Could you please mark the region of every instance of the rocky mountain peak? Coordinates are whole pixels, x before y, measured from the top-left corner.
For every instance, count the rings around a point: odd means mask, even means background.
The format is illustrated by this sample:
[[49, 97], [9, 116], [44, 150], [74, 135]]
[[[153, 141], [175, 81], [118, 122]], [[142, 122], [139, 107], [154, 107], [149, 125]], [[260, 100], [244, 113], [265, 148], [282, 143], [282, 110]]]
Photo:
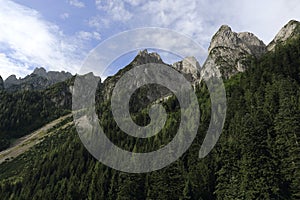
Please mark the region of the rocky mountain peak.
[[149, 54], [147, 49], [143, 49], [145, 50], [141, 50], [138, 52], [138, 56], [147, 56]]
[[215, 48], [221, 46], [230, 46], [237, 43], [237, 34], [233, 32], [231, 28], [227, 25], [222, 25], [213, 37], [211, 41], [210, 46], [208, 50], [210, 52]]
[[155, 52], [149, 53], [147, 49], [141, 51], [140, 50], [138, 54], [133, 61], [134, 66], [148, 63], [158, 63], [163, 64], [163, 62], [159, 54]]
[[181, 61], [179, 61], [173, 64], [172, 66], [177, 70], [184, 74], [186, 77], [190, 82], [194, 82], [196, 80], [200, 78], [200, 65], [196, 58], [192, 56], [193, 57], [186, 57]]
[[39, 76], [46, 77], [47, 75], [47, 73], [46, 68], [45, 70], [42, 66], [41, 68], [35, 68], [35, 69], [32, 74], [35, 74]]
[[278, 33], [268, 46], [267, 48], [269, 52], [274, 50], [276, 45], [279, 44], [283, 43], [288, 40], [288, 39], [293, 38], [300, 34], [300, 22], [299, 22], [295, 20], [292, 20], [288, 22]]
[[11, 86], [20, 84], [20, 79], [19, 81], [16, 77], [16, 75], [11, 75], [4, 81], [4, 85], [6, 89], [7, 88]]
[[8, 77], [7, 78], [5, 81], [17, 81], [18, 79], [17, 80], [16, 75], [12, 74], [14, 75], [11, 75]]
[[[210, 44], [209, 50], [209, 55], [203, 67], [201, 78], [213, 75], [216, 76], [222, 76], [228, 78], [235, 74], [239, 72], [243, 72], [247, 67], [245, 60], [249, 56], [259, 57], [266, 52], [266, 45], [260, 40], [252, 33], [246, 32], [239, 33], [233, 32], [231, 28], [226, 25], [222, 25], [213, 37]], [[222, 74], [216, 74], [216, 71], [212, 69], [216, 67]]]
[[240, 45], [241, 48], [242, 46], [244, 50], [245, 50], [250, 54], [256, 56], [254, 57], [259, 57], [266, 52], [266, 46], [262, 40], [261, 40], [252, 33], [246, 32], [240, 32], [242, 33], [238, 33], [237, 35], [241, 42]]
[[239, 33], [233, 32], [231, 28], [230, 27], [226, 25], [222, 25], [215, 35], [214, 35], [210, 44], [209, 50], [209, 54], [214, 48], [222, 47], [233, 48], [239, 48], [245, 51], [250, 54], [254, 54], [256, 56], [260, 55], [265, 52], [265, 48], [266, 48], [265, 44], [260, 40], [252, 33], [248, 32], [243, 32]]
[[17, 79], [15, 75], [12, 75], [7, 78], [4, 82], [4, 87], [7, 91], [28, 90], [42, 90], [56, 83], [64, 81], [72, 77], [72, 74], [64, 71], [60, 72], [51, 71], [47, 72], [44, 68], [36, 68], [33, 72], [33, 73], [29, 75], [24, 78]]

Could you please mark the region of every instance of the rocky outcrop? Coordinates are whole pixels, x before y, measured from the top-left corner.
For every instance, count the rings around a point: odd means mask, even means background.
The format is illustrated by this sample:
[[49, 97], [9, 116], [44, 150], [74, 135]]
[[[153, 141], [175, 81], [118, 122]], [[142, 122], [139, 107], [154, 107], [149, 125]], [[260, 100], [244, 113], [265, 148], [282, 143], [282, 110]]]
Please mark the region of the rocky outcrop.
[[246, 59], [250, 56], [259, 57], [266, 52], [266, 45], [253, 34], [246, 32], [239, 33], [233, 32], [229, 26], [223, 25], [217, 32], [213, 37], [208, 50], [209, 51], [209, 55], [206, 61], [203, 66], [201, 74], [201, 78], [207, 78], [205, 77], [215, 76], [220, 77], [229, 78], [239, 72], [243, 72], [247, 67]]
[[17, 79], [15, 75], [12, 75], [8, 77], [4, 82], [4, 88], [10, 90], [17, 90], [15, 89], [19, 88], [19, 86], [21, 83], [20, 79]]
[[162, 60], [159, 54], [155, 52], [149, 53], [146, 48], [145, 50], [139, 51], [138, 55], [135, 58], [132, 62], [131, 64], [132, 66], [136, 66], [148, 63], [154, 63], [165, 64]]
[[172, 65], [175, 69], [184, 74], [185, 77], [188, 81], [193, 82], [194, 82], [200, 78], [200, 65], [198, 61], [197, 61], [195, 57], [186, 57], [181, 61], [177, 62]]
[[45, 95], [49, 98], [51, 102], [53, 102], [56, 107], [64, 108], [70, 110], [72, 109], [72, 94], [73, 90], [74, 80], [75, 77], [71, 77], [73, 78], [67, 80], [67, 81], [60, 82], [54, 85], [49, 87], [45, 90], [44, 91]]
[[280, 44], [284, 44], [288, 39], [291, 39], [296, 37], [299, 36], [300, 32], [300, 22], [299, 22], [295, 20], [291, 20], [282, 28], [271, 42], [267, 47], [268, 52], [269, 51], [271, 51], [275, 50], [276, 45]]
[[35, 75], [43, 77], [47, 77], [47, 72], [44, 68], [40, 67], [42, 68], [35, 68], [35, 69], [32, 74], [36, 74]]
[[44, 68], [36, 68], [33, 72], [33, 73], [29, 75], [22, 79], [17, 79], [15, 75], [12, 75], [7, 78], [4, 82], [4, 87], [7, 91], [28, 90], [42, 90], [56, 83], [64, 81], [72, 77], [72, 74], [67, 72], [61, 71], [63, 72], [57, 72], [51, 71], [47, 72]]
[[51, 71], [47, 72], [44, 68], [36, 68], [32, 74], [33, 75], [37, 75], [38, 77], [42, 77], [47, 79], [50, 85], [54, 84], [55, 83], [63, 81], [72, 77], [72, 74], [68, 72], [63, 71], [59, 72], [55, 71]]

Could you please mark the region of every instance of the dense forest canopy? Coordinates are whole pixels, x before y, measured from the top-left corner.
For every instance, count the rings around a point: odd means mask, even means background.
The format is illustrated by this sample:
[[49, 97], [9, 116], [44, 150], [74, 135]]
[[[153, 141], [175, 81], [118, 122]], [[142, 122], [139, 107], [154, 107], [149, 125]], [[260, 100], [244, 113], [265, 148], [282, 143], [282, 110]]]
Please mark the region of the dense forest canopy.
[[71, 111], [71, 94], [69, 90], [69, 86], [73, 83], [74, 77], [64, 82], [61, 82], [49, 87], [45, 90], [40, 91], [36, 90], [22, 90], [15, 92], [11, 92], [4, 90], [0, 90], [0, 150], [6, 149], [10, 145], [10, 141], [21, 137], [35, 130], [45, 124]]

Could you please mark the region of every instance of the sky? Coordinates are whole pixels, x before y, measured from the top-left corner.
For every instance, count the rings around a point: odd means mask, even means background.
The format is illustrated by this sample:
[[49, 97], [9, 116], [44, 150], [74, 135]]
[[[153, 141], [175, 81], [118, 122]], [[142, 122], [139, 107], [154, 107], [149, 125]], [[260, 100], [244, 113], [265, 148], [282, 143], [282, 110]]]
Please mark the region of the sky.
[[[29, 74], [37, 67], [43, 67], [48, 70], [57, 71], [68, 71], [74, 74], [78, 73], [83, 62], [91, 50], [109, 38], [122, 32], [138, 28], [151, 27], [167, 28], [190, 37], [204, 48], [208, 48], [211, 38], [221, 25], [226, 24], [232, 27], [233, 31], [239, 32], [248, 31], [253, 33], [267, 44], [273, 39], [278, 31], [291, 19], [300, 20], [300, 5], [298, 0], [251, 0], [183, 0], [65, 0], [0, 0], [0, 74], [4, 79], [14, 73], [17, 77], [23, 77]], [[136, 52], [132, 52], [118, 61], [114, 61], [115, 65], [122, 67], [126, 64], [135, 56]], [[173, 57], [162, 54], [162, 59], [169, 63], [177, 60]]]

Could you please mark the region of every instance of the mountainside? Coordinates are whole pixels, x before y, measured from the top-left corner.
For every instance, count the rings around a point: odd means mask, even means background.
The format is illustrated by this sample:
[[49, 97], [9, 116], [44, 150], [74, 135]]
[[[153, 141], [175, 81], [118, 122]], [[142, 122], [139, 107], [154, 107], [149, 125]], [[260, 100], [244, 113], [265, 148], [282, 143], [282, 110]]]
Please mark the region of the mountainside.
[[63, 82], [60, 82], [53, 85], [44, 90], [27, 90], [13, 91], [0, 90], [0, 151], [10, 146], [10, 141], [11, 141], [27, 134], [35, 130], [45, 124], [71, 111], [72, 99], [71, 90], [71, 86], [73, 83], [74, 77]]
[[[99, 121], [108, 139], [117, 146], [125, 150], [138, 153], [152, 152], [170, 143], [176, 134], [181, 121], [181, 112], [178, 100], [173, 96], [160, 102], [168, 114], [165, 125], [160, 132], [149, 138], [135, 138], [121, 131], [114, 119], [110, 106], [110, 95], [117, 81], [127, 72], [135, 66], [150, 63], [160, 63], [174, 68], [185, 75], [189, 81], [196, 85], [195, 89], [201, 113], [198, 133], [192, 145], [178, 160], [163, 169], [149, 173], [137, 174], [124, 173], [106, 166], [92, 157], [82, 144], [70, 117], [69, 117], [44, 132], [38, 132], [47, 136], [27, 151], [0, 164], [0, 193], [2, 199], [127, 199], [137, 200], [146, 199], [204, 199], [221, 200], [244, 199], [300, 199], [300, 47], [300, 33], [296, 35], [288, 35], [269, 52], [265, 45], [251, 33], [235, 33], [227, 26], [222, 26], [213, 38], [209, 50], [209, 55], [200, 74], [191, 67], [200, 64], [191, 56], [171, 65], [165, 64], [157, 53], [150, 53], [145, 50], [140, 52], [131, 63], [116, 74], [99, 84], [99, 91], [96, 95], [96, 109], [99, 116]], [[33, 124], [39, 127], [69, 112], [71, 105], [71, 94], [74, 77], [65, 81], [57, 83], [41, 91], [32, 90], [12, 92], [0, 91], [0, 135], [6, 131], [16, 134], [31, 129]], [[213, 75], [223, 76], [227, 99], [226, 121], [220, 138], [215, 148], [203, 159], [199, 159], [199, 151], [211, 121], [211, 103], [210, 94], [202, 78], [207, 78]], [[131, 117], [138, 124], [142, 126], [149, 124], [149, 110], [147, 106], [154, 99], [163, 95], [170, 95], [168, 90], [151, 85], [138, 90], [129, 104]], [[212, 70], [213, 64], [217, 65], [222, 74], [215, 74]], [[42, 78], [45, 74], [45, 70], [36, 70], [37, 76]], [[28, 141], [30, 146], [36, 141]], [[95, 76], [91, 73], [84, 76]], [[0, 136], [0, 142], [4, 142]]]
[[57, 72], [51, 71], [47, 72], [44, 68], [36, 68], [33, 73], [29, 75], [22, 79], [17, 79], [15, 75], [12, 75], [7, 78], [4, 82], [4, 88], [8, 91], [29, 90], [42, 90], [56, 83], [64, 81], [72, 77], [72, 73], [61, 71], [63, 72]]
[[29, 150], [31, 147], [43, 141], [44, 138], [48, 136], [53, 132], [50, 131], [56, 127], [54, 126], [58, 126], [62, 123], [67, 120], [69, 121], [68, 117], [69, 118], [73, 116], [70, 114], [65, 116], [64, 116], [57, 119], [47, 124], [41, 128], [37, 130], [32, 133], [25, 136], [14, 141], [10, 148], [9, 148], [4, 151], [0, 152], [0, 164], [11, 159], [13, 159]]

